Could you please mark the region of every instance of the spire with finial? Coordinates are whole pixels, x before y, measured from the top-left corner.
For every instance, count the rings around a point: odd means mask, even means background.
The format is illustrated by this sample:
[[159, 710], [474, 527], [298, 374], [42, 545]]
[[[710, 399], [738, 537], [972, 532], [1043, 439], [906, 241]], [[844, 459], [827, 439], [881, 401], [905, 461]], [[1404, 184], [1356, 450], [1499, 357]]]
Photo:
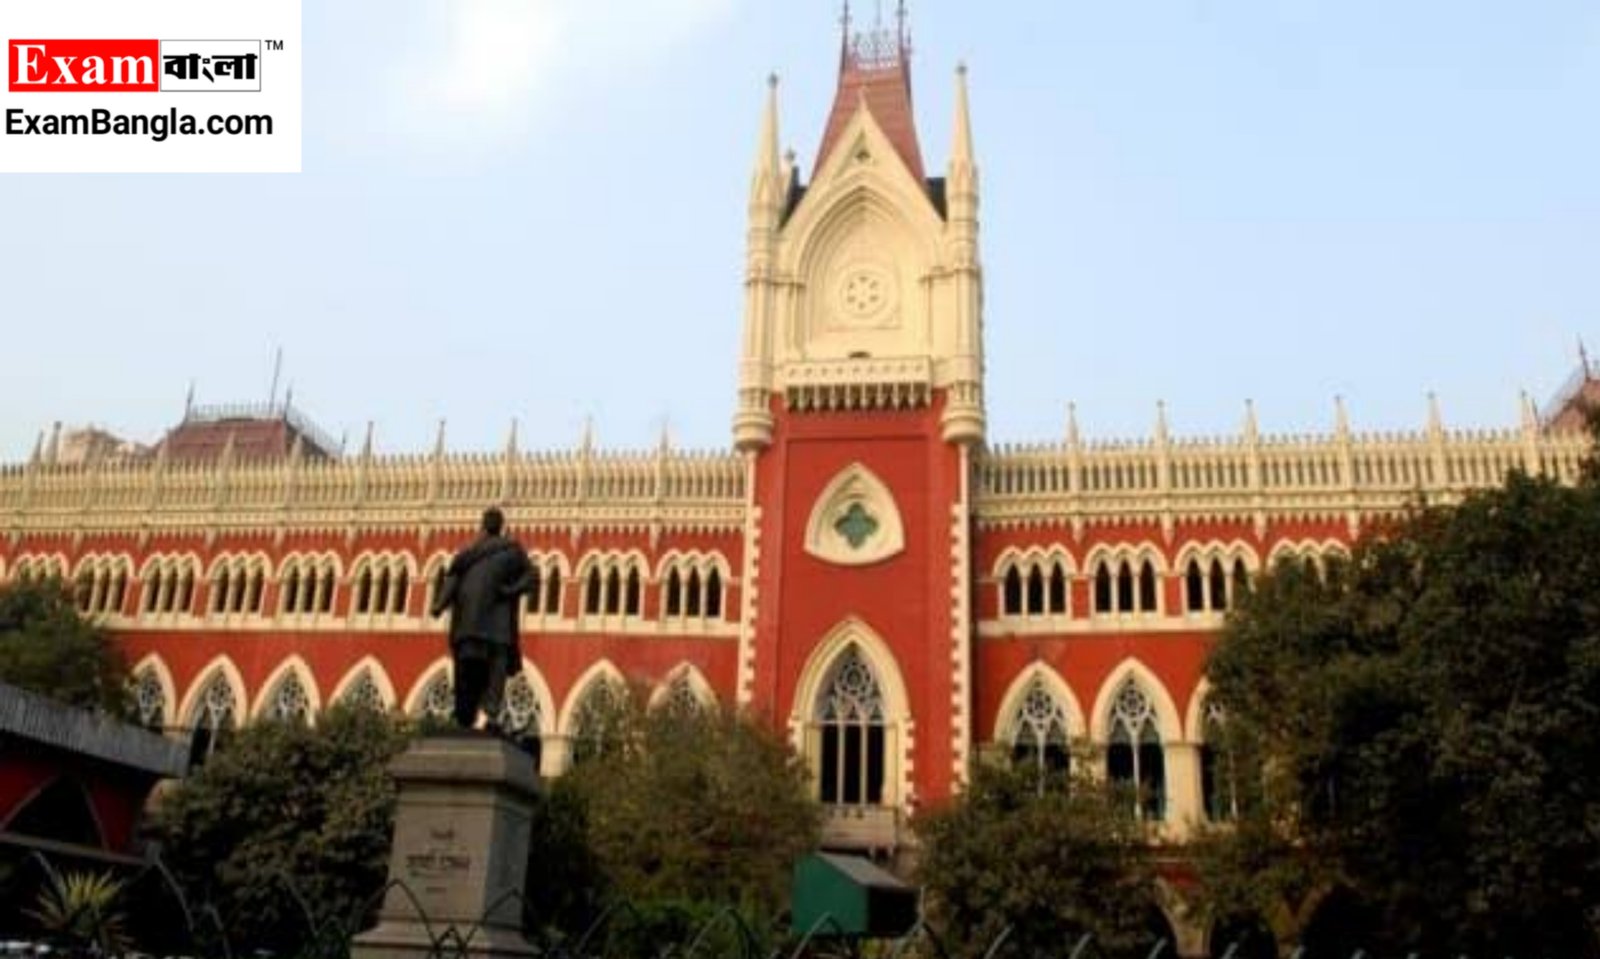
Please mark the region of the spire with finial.
[[363, 459], [368, 460], [372, 458], [374, 451], [374, 444], [375, 424], [373, 420], [368, 420], [366, 426], [365, 435], [361, 455]]
[[63, 424], [59, 421], [55, 421], [52, 426], [49, 439], [44, 454], [45, 462], [50, 465], [55, 465], [59, 464], [60, 444], [60, 438]]
[[580, 440], [579, 449], [586, 456], [592, 453], [594, 448], [594, 423], [592, 415], [586, 415]]
[[186, 422], [190, 420], [192, 416], [194, 408], [195, 390], [195, 382], [192, 378], [189, 383], [186, 395], [184, 409], [183, 421]]
[[1586, 379], [1594, 375], [1593, 368], [1587, 351], [1585, 342], [1581, 336], [1578, 339], [1578, 352], [1582, 374]]
[[1081, 442], [1075, 402], [1068, 402], [1066, 438], [1067, 443], [1070, 448], [1077, 448]]
[[1165, 446], [1169, 440], [1169, 429], [1166, 405], [1164, 400], [1158, 400], [1155, 433], [1155, 437], [1159, 445]]
[[505, 451], [508, 459], [514, 459], [518, 454], [519, 449], [518, 440], [519, 422], [514, 416], [511, 421]]
[[446, 432], [446, 419], [440, 418], [437, 425], [436, 436], [434, 448], [434, 457], [441, 458], [445, 455]]
[[1259, 438], [1259, 428], [1255, 406], [1252, 399], [1245, 399], [1246, 411], [1244, 423], [1245, 438], [1252, 443]]
[[1427, 394], [1428, 408], [1428, 430], [1430, 434], [1440, 434], [1443, 430], [1442, 416], [1437, 394], [1430, 390]]
[[897, 6], [898, 27], [884, 27], [881, 15], [872, 29], [854, 31], [848, 4], [841, 19], [843, 32], [839, 81], [814, 170], [821, 171], [843, 138], [846, 130], [863, 106], [886, 136], [916, 182], [922, 183], [925, 179], [912, 108], [909, 67], [910, 52], [908, 23], [904, 2]]
[[1539, 429], [1539, 417], [1534, 401], [1526, 390], [1521, 390], [1519, 396], [1519, 410], [1521, 426], [1524, 431], [1536, 433]]
[[783, 196], [783, 162], [780, 143], [778, 105], [779, 76], [772, 72], [767, 79], [767, 90], [758, 139], [755, 167], [752, 178], [751, 205], [762, 210], [776, 212]]
[[41, 429], [37, 437], [30, 459], [30, 464], [35, 465], [40, 465], [42, 461], [45, 441], [45, 430]]
[[1336, 436], [1342, 440], [1349, 436], [1350, 428], [1346, 407], [1342, 396], [1336, 394], [1334, 398], [1336, 410]]

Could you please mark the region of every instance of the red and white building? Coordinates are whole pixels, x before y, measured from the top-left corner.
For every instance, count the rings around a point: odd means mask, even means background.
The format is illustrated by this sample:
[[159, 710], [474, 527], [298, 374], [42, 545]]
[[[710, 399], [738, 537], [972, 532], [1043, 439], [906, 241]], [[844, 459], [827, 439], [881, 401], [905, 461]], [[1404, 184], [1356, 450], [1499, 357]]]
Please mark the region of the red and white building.
[[[499, 503], [535, 559], [541, 583], [523, 611], [525, 670], [513, 688], [507, 721], [538, 742], [543, 770], [555, 775], [582, 752], [590, 706], [629, 687], [750, 710], [787, 733], [812, 766], [835, 846], [889, 849], [903, 840], [907, 813], [952, 795], [981, 750], [1058, 770], [1069, 742], [1086, 741], [1107, 773], [1142, 786], [1142, 811], [1168, 839], [1227, 809], [1229, 799], [1208, 772], [1205, 655], [1242, 584], [1283, 556], [1319, 564], [1417, 496], [1448, 502], [1517, 468], [1570, 481], [1587, 446], [1581, 431], [1548, 427], [1525, 399], [1520, 429], [1448, 431], [1435, 415], [1414, 434], [1355, 434], [1343, 420], [1324, 436], [1263, 436], [1248, 412], [1239, 435], [1215, 441], [1170, 437], [1163, 418], [1147, 439], [1086, 443], [1075, 430], [1033, 446], [1000, 448], [987, 443], [979, 172], [963, 72], [958, 70], [951, 157], [930, 169], [919, 147], [905, 46], [893, 32], [863, 34], [845, 44], [836, 99], [808, 178], [779, 148], [777, 85], [769, 89], [750, 186], [745, 310], [731, 449], [696, 454], [673, 449], [522, 452], [514, 434], [499, 453], [406, 455], [338, 454], [286, 410], [193, 415], [149, 455], [61, 457], [53, 442], [26, 463], [0, 468], [0, 579], [55, 573], [79, 584], [79, 601], [127, 646], [147, 723], [189, 736], [264, 717], [306, 715], [342, 699], [415, 713], [446, 708], [451, 673], [441, 624], [424, 616], [445, 558], [473, 536], [481, 509]], [[1574, 396], [1600, 387], [1586, 365]]]

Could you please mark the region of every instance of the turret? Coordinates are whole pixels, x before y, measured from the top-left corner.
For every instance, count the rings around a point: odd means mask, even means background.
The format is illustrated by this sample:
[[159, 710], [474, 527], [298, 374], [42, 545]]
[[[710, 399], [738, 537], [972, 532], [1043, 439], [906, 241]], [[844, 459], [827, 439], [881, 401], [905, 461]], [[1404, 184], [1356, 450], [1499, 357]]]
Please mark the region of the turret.
[[774, 75], [768, 77], [767, 99], [762, 117], [750, 190], [747, 241], [746, 298], [740, 366], [738, 407], [734, 421], [734, 443], [740, 451], [758, 450], [771, 443], [772, 419], [768, 408], [770, 349], [768, 324], [764, 321], [770, 312], [775, 294], [773, 267], [776, 241], [788, 188], [780, 151], [777, 92], [779, 79]]

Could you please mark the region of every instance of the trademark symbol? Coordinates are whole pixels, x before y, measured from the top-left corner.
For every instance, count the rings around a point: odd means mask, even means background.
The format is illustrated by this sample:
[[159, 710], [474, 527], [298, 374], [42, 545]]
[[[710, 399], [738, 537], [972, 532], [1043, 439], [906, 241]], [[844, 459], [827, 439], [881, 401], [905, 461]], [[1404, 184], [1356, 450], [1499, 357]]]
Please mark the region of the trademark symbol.
[[266, 49], [270, 51], [282, 51], [284, 48], [284, 41], [280, 40], [273, 40], [269, 39], [264, 41]]

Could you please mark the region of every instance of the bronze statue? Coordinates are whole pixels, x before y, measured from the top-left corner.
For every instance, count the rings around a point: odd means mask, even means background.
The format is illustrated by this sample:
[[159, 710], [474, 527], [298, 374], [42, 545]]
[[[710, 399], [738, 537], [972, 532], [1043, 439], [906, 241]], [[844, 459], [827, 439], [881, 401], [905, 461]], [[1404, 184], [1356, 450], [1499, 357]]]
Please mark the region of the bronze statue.
[[480, 536], [452, 558], [431, 611], [436, 618], [448, 609], [452, 611], [448, 637], [454, 665], [454, 722], [463, 729], [474, 728], [480, 709], [487, 715], [489, 732], [499, 733], [499, 721], [507, 679], [521, 671], [519, 625], [520, 597], [534, 587], [532, 567], [524, 547], [504, 533], [504, 514], [496, 507], [484, 511]]

